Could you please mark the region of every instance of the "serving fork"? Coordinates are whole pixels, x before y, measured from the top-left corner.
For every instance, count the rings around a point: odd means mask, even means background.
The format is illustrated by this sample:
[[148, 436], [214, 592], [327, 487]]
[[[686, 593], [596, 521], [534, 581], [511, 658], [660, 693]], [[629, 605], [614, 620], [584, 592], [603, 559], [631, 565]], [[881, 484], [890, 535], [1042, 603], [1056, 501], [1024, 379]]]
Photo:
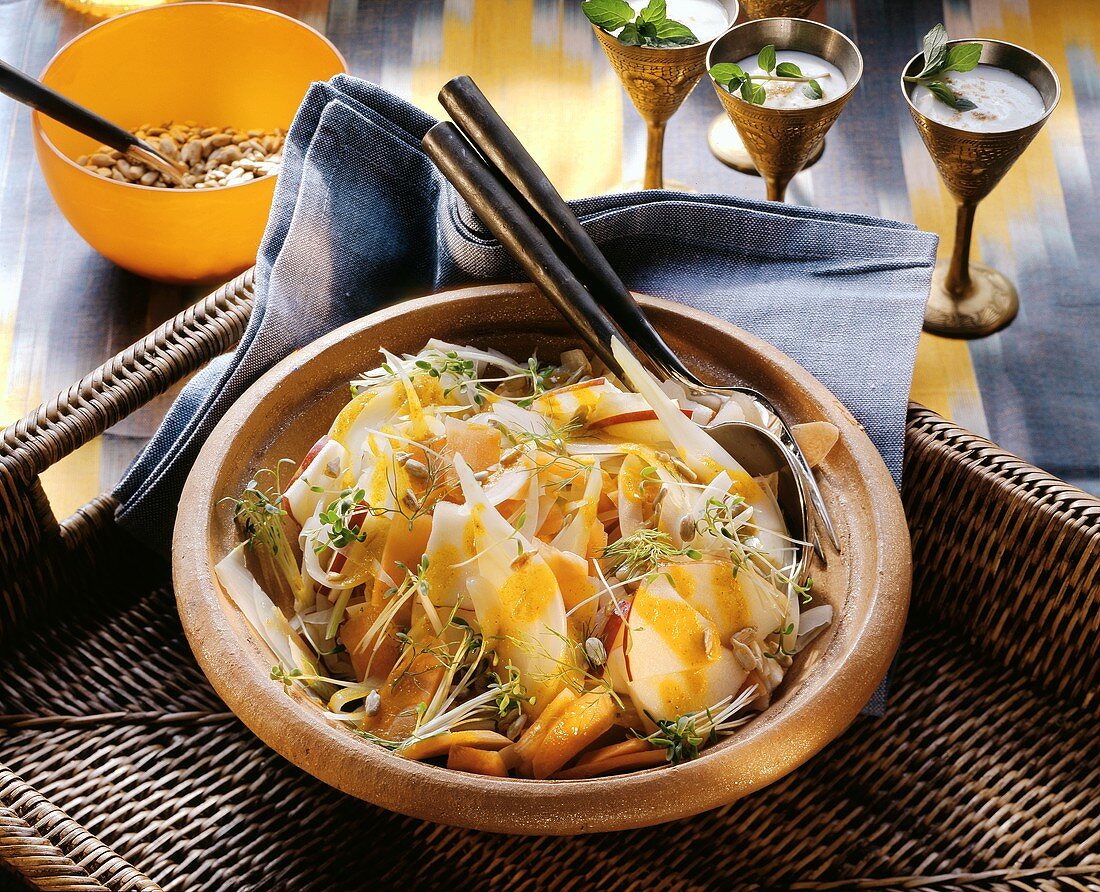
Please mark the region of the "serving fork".
[[435, 125], [424, 138], [424, 149], [492, 231], [570, 321], [609, 368], [619, 369], [609, 347], [620, 328], [661, 376], [681, 384], [689, 394], [735, 398], [740, 406], [749, 403], [759, 416], [759, 422], [726, 422], [706, 429], [723, 447], [751, 457], [745, 468], [755, 475], [789, 467], [793, 480], [780, 487], [779, 502], [794, 535], [800, 525], [803, 540], [813, 537], [814, 550], [824, 559], [811, 517], [818, 517], [836, 551], [841, 548], [814, 476], [787, 422], [768, 398], [750, 386], [706, 384], [682, 362], [647, 317], [548, 178], [470, 78], [463, 75], [444, 85], [439, 100], [455, 122]]

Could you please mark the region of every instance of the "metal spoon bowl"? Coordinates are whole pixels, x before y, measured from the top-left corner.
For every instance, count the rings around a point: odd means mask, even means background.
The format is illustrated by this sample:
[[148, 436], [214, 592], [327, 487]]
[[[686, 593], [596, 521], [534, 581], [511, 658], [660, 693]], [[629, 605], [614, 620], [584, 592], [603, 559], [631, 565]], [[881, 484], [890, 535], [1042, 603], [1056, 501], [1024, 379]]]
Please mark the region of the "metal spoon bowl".
[[778, 485], [775, 490], [776, 499], [787, 526], [788, 535], [793, 540], [797, 557], [788, 576], [795, 581], [801, 579], [809, 567], [811, 551], [805, 544], [813, 529], [813, 520], [802, 477], [792, 460], [791, 454], [774, 434], [752, 423], [745, 421], [732, 421], [706, 427], [706, 431], [716, 442], [737, 459], [752, 477], [764, 477], [778, 473]]

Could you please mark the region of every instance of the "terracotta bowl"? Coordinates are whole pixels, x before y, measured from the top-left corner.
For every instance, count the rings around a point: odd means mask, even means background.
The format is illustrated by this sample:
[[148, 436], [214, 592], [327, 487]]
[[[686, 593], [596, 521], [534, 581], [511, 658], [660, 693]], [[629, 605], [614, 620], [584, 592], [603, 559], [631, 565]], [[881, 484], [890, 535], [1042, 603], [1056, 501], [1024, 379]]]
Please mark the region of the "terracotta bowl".
[[687, 764], [592, 780], [546, 781], [489, 778], [403, 760], [327, 721], [316, 703], [268, 678], [274, 659], [215, 581], [211, 567], [237, 543], [229, 508], [219, 500], [239, 493], [255, 471], [285, 457], [301, 458], [348, 399], [348, 380], [377, 363], [380, 345], [396, 352], [417, 352], [430, 337], [497, 348], [514, 356], [550, 356], [577, 342], [562, 318], [531, 286], [499, 285], [467, 289], [410, 301], [342, 327], [279, 363], [237, 401], [205, 443], [183, 493], [173, 543], [175, 591], [184, 629], [200, 665], [229, 707], [267, 744], [312, 775], [352, 795], [411, 816], [488, 831], [531, 834], [571, 834], [638, 827], [689, 816], [736, 800], [791, 772], [846, 729], [883, 679], [899, 642], [907, 610], [911, 574], [909, 540], [900, 501], [888, 470], [859, 425], [822, 384], [781, 352], [745, 332], [705, 314], [653, 298], [640, 298], [653, 320], [683, 357], [708, 379], [751, 383], [770, 396], [790, 420], [826, 419], [840, 427], [840, 440], [818, 472], [843, 550], [813, 570], [815, 594], [834, 605], [835, 623], [796, 659], [773, 705], [741, 730]]

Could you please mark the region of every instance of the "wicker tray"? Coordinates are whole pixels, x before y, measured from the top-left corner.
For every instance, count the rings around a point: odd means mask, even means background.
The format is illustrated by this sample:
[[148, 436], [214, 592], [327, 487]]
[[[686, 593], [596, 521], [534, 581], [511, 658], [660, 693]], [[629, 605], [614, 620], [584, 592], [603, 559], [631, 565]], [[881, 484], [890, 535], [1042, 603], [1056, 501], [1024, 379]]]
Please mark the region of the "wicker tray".
[[513, 838], [445, 828], [386, 813], [319, 784], [264, 747], [222, 704], [197, 668], [182, 635], [163, 562], [139, 549], [112, 524], [113, 500], [103, 495], [58, 524], [37, 479], [44, 470], [237, 341], [252, 307], [248, 273], [169, 322], [6, 431], [0, 444], [0, 874], [0, 889], [87, 890], [329, 890], [369, 888], [754, 889], [1100, 890], [1100, 502], [915, 405], [909, 413], [904, 500], [912, 534], [915, 570], [913, 605], [885, 719], [864, 718], [803, 768], [757, 795], [696, 819], [639, 831], [569, 839]]

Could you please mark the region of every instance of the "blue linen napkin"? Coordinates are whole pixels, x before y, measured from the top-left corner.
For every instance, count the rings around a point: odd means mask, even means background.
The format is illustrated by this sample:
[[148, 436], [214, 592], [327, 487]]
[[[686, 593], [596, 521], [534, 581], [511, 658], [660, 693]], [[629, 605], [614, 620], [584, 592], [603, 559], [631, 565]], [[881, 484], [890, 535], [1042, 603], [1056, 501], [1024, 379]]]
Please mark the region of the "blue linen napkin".
[[[275, 362], [330, 330], [400, 299], [478, 282], [522, 280], [521, 272], [421, 151], [420, 141], [435, 119], [378, 86], [342, 74], [310, 88], [288, 134], [282, 170], [256, 267], [256, 307], [236, 352], [215, 360], [186, 386], [159, 429], [116, 488], [119, 524], [147, 543], [167, 554], [180, 491], [203, 442], [234, 400]], [[655, 191], [588, 198], [571, 204], [629, 288], [675, 300], [722, 317], [762, 337], [796, 359], [831, 389], [866, 429], [900, 486], [905, 415], [919, 333], [937, 245], [937, 237], [898, 222], [720, 196]]]

